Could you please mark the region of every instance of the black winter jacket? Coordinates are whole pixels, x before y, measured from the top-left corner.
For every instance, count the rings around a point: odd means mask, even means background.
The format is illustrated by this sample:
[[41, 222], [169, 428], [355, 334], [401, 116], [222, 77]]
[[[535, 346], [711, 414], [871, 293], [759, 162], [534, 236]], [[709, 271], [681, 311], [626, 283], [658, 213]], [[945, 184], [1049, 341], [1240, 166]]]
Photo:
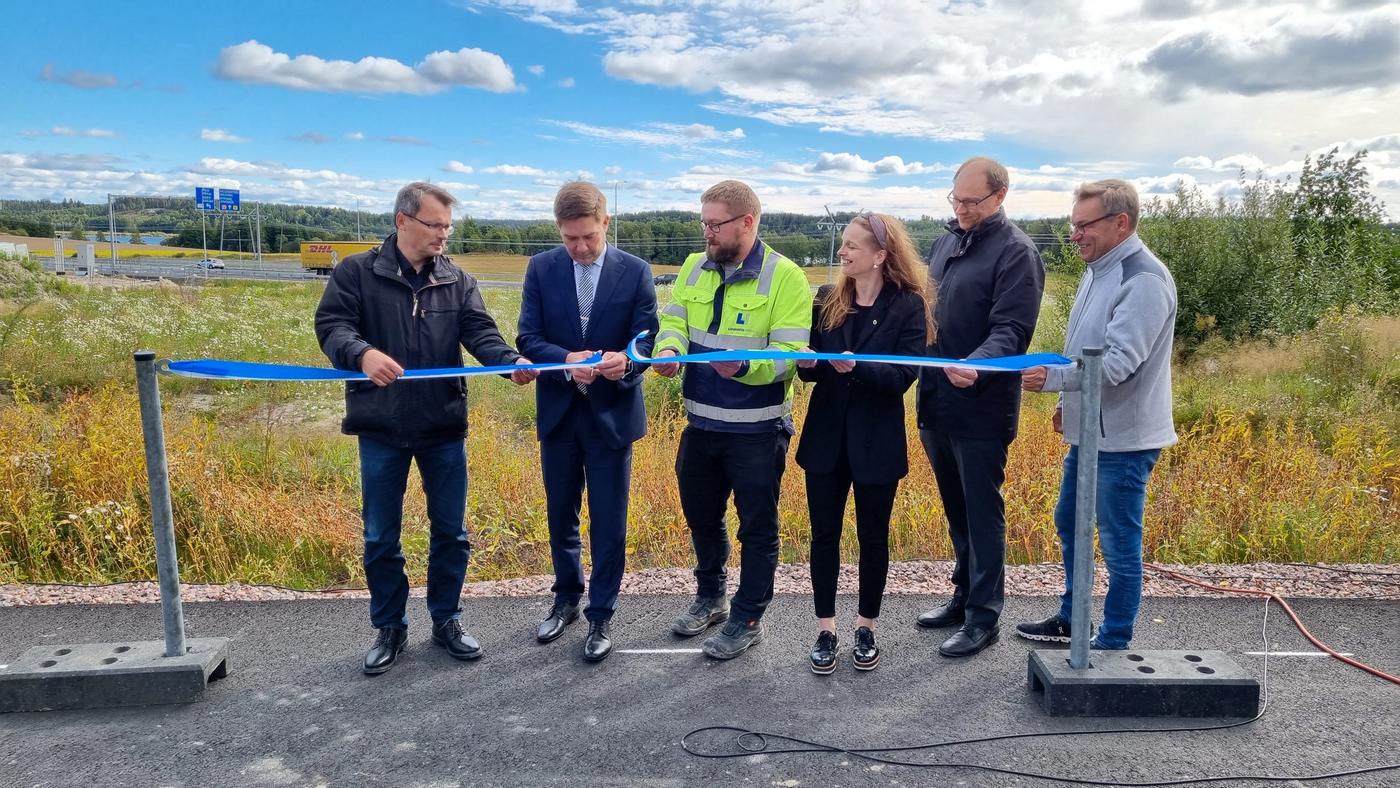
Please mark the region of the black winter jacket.
[[[315, 328], [320, 347], [336, 369], [359, 371], [361, 355], [371, 347], [387, 354], [406, 369], [458, 367], [463, 365], [463, 346], [484, 365], [513, 364], [520, 356], [504, 340], [494, 320], [485, 309], [476, 280], [444, 257], [435, 257], [426, 283], [415, 292], [401, 274], [395, 251], [396, 235], [391, 234], [380, 247], [348, 257], [334, 268], [316, 313]], [[347, 382], [343, 433], [368, 437], [407, 449], [466, 436], [466, 390], [463, 377], [399, 381], [382, 388], [369, 381]]]
[[[1044, 287], [1044, 266], [1032, 240], [1000, 210], [966, 232], [951, 220], [948, 233], [935, 239], [929, 258], [929, 276], [939, 289], [934, 321], [938, 327], [937, 341], [927, 349], [930, 356], [960, 359], [992, 358], [1026, 353], [1036, 326]], [[1021, 392], [1019, 373], [981, 372], [971, 388], [954, 387], [941, 368], [923, 368], [920, 374], [917, 415], [919, 427], [955, 437], [1011, 442], [1017, 433]]]

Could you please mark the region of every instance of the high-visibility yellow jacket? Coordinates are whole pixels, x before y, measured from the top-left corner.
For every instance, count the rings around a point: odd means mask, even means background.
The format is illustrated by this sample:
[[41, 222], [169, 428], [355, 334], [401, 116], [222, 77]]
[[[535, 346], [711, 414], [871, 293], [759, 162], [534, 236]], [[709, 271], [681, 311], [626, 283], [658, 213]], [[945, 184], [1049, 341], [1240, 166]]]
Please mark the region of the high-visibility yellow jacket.
[[[812, 298], [807, 278], [797, 265], [758, 240], [738, 270], [726, 280], [720, 266], [701, 253], [692, 254], [683, 265], [673, 289], [673, 301], [659, 312], [659, 330], [653, 354], [669, 349], [681, 354], [741, 349], [798, 351], [810, 341]], [[737, 376], [725, 380], [707, 364], [688, 364], [684, 366], [683, 397], [691, 426], [722, 432], [764, 432], [782, 428], [792, 434], [791, 391], [796, 363], [768, 360], [748, 361]]]

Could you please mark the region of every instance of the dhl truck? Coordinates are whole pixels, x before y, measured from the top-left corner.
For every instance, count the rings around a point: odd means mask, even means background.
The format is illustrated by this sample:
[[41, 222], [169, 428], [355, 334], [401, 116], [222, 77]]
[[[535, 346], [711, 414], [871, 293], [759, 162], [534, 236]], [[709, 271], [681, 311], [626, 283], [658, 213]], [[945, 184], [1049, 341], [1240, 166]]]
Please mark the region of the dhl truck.
[[369, 242], [352, 242], [318, 241], [316, 242], [301, 242], [300, 247], [300, 256], [304, 270], [314, 272], [321, 275], [329, 275], [332, 268], [347, 256], [372, 249], [380, 245], [379, 241]]

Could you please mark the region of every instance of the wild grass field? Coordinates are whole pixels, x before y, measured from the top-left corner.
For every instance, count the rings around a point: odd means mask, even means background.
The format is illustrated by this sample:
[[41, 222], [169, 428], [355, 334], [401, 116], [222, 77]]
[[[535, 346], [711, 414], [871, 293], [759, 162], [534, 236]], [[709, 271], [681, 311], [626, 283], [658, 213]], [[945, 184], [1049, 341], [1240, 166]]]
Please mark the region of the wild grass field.
[[[101, 288], [10, 283], [0, 310], [0, 581], [98, 582], [151, 577], [155, 571], [131, 351], [147, 347], [168, 358], [219, 358], [324, 365], [311, 328], [321, 285], [223, 281], [200, 287]], [[1155, 560], [1240, 562], [1265, 560], [1400, 562], [1400, 319], [1337, 314], [1314, 331], [1283, 342], [1208, 347], [1176, 368], [1176, 413], [1182, 442], [1165, 453], [1148, 492], [1147, 551]], [[233, 383], [162, 377], [172, 491], [183, 576], [190, 581], [272, 582], [310, 588], [361, 584], [357, 458], [354, 441], [337, 432], [343, 392], [334, 384]], [[548, 534], [533, 423], [533, 392], [493, 378], [471, 380], [469, 522], [475, 579], [549, 572]], [[653, 376], [645, 382], [651, 434], [636, 445], [628, 547], [630, 567], [686, 566], [692, 555], [676, 492], [673, 465], [682, 418], [677, 383]], [[1006, 484], [1009, 557], [1018, 563], [1057, 560], [1058, 550], [1051, 518], [1064, 448], [1048, 424], [1052, 397], [1027, 397], [1020, 436], [1012, 448]], [[949, 557], [950, 550], [934, 483], [911, 427], [911, 473], [900, 488], [891, 534], [894, 559]], [[781, 508], [784, 562], [806, 561], [808, 529], [800, 468], [789, 462]], [[1074, 282], [1061, 275], [1051, 281], [1034, 349], [1059, 349]], [[412, 491], [407, 508], [406, 551], [415, 581], [425, 577], [426, 519], [421, 493]], [[512, 339], [520, 292], [495, 288], [485, 297], [508, 339]], [[805, 413], [806, 389], [798, 384], [797, 423]], [[843, 548], [854, 557], [853, 527]]]

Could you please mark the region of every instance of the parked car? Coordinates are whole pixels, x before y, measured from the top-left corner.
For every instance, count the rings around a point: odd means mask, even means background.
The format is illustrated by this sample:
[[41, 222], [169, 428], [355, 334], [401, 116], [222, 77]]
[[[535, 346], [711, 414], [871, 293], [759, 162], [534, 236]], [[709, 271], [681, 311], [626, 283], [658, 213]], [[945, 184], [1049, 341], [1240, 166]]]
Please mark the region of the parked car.
[[654, 276], [654, 285], [670, 285], [674, 284], [678, 277], [677, 273], [665, 273]]
[[225, 269], [225, 264], [221, 259], [215, 258], [205, 258], [198, 261], [197, 266], [204, 269]]

